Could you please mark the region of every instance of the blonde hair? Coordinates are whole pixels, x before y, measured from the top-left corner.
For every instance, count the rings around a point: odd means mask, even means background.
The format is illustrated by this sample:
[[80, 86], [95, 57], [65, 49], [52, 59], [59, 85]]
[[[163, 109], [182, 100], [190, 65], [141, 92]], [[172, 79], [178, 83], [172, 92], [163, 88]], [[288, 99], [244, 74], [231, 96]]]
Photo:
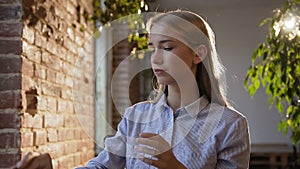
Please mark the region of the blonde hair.
[[[155, 27], [168, 28], [168, 32], [163, 32], [164, 35], [168, 36], [173, 37], [181, 41], [189, 47], [196, 52], [196, 48], [203, 43], [207, 48], [209, 52], [206, 57], [202, 62], [197, 65], [196, 79], [198, 86], [200, 94], [205, 94], [208, 98], [210, 102], [214, 102], [224, 106], [228, 105], [225, 94], [226, 90], [225, 79], [220, 79], [225, 77], [224, 72], [225, 69], [220, 60], [217, 53], [214, 33], [212, 29], [209, 25], [201, 16], [189, 11], [177, 10], [158, 14], [151, 18], [147, 23], [147, 27], [148, 33], [163, 33], [158, 31], [156, 32], [151, 31], [154, 25]], [[164, 90], [164, 86], [159, 88]], [[160, 97], [161, 93], [156, 96]], [[159, 94], [163, 91], [158, 91]], [[158, 100], [157, 98], [154, 100]]]

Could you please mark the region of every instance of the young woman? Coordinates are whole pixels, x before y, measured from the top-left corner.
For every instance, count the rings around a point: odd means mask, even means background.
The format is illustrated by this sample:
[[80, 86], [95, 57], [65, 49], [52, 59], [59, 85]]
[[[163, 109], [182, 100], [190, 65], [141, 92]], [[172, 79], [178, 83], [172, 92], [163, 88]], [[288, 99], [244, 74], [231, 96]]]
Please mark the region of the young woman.
[[190, 169], [235, 168], [243, 169], [248, 168], [250, 152], [248, 125], [245, 117], [229, 106], [225, 96], [225, 90], [224, 69], [217, 55], [214, 34], [207, 22], [197, 14], [187, 11], [179, 10], [155, 15], [147, 24], [149, 35], [149, 46], [152, 52], [151, 61], [153, 70], [159, 86], [153, 100], [139, 103], [127, 108], [124, 117], [120, 123], [116, 135], [105, 140], [105, 149], [101, 152], [84, 167], [78, 167], [82, 169], [101, 168], [107, 169], [124, 168], [130, 169], [135, 168], [141, 169], [145, 168], [176, 169], [186, 168]]
[[85, 168], [101, 167], [106, 168], [168, 168], [172, 169], [187, 168], [191, 169], [216, 168], [248, 168], [250, 153], [248, 125], [245, 117], [229, 106], [224, 95], [225, 91], [223, 76], [223, 67], [218, 59], [213, 31], [207, 23], [197, 14], [187, 11], [174, 11], [156, 15], [148, 22], [147, 27], [149, 34], [149, 46], [152, 52], [151, 61], [153, 70], [159, 85], [159, 90], [154, 100], [136, 104], [126, 110], [125, 115], [119, 125], [117, 134], [113, 137], [106, 140], [105, 150], [99, 153], [97, 157], [90, 161]]

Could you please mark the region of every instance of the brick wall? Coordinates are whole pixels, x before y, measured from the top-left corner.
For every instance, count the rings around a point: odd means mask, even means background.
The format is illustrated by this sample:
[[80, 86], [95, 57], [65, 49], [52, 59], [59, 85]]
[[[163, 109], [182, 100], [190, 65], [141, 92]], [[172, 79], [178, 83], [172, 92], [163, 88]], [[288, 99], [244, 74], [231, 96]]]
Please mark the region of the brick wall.
[[[1, 0], [0, 5], [0, 139], [0, 168], [7, 168], [15, 163], [25, 154], [30, 151], [47, 152], [52, 156], [54, 168], [63, 169], [82, 165], [94, 156], [94, 146], [92, 138], [94, 137], [94, 125], [93, 121], [94, 113], [94, 76], [92, 26], [83, 16], [92, 12], [92, 0]], [[84, 31], [79, 31], [82, 26], [86, 27]]]
[[22, 30], [22, 24], [20, 21], [22, 16], [20, 3], [16, 0], [5, 0], [0, 2], [0, 74], [0, 143], [0, 168], [8, 167], [14, 163], [21, 158], [20, 151], [20, 147], [21, 143], [20, 141], [21, 135], [20, 131], [21, 121], [19, 114], [20, 110], [22, 107], [21, 84], [22, 58], [21, 60], [22, 42], [21, 38]]
[[[116, 82], [112, 89], [112, 95], [114, 95], [112, 102], [113, 103], [111, 116], [112, 114], [112, 128], [116, 130], [119, 123], [121, 119], [121, 114], [125, 112], [123, 112], [119, 109], [122, 108], [130, 106], [131, 104], [130, 100], [126, 97], [130, 94], [127, 92], [128, 88], [127, 87], [130, 82], [129, 79], [129, 65], [128, 61], [124, 60], [125, 58], [129, 56], [132, 48], [132, 46], [125, 37], [129, 36], [129, 30], [127, 25], [126, 24], [122, 24], [114, 23], [113, 28], [112, 37], [113, 41], [112, 56], [112, 72]], [[120, 69], [119, 73], [115, 73], [115, 72], [117, 68]], [[123, 62], [123, 66], [119, 67], [119, 66], [121, 62]]]

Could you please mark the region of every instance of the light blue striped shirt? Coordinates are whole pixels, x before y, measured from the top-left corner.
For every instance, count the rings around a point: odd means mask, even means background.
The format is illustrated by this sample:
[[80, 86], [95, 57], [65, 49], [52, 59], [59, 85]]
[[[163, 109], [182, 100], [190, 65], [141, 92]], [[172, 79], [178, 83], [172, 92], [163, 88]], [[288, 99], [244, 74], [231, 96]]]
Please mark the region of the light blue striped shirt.
[[135, 143], [135, 138], [138, 138], [140, 133], [145, 132], [150, 132], [159, 134], [171, 145], [173, 153], [179, 161], [189, 169], [211, 169], [215, 168], [226, 169], [244, 169], [248, 168], [250, 156], [250, 150], [248, 124], [245, 117], [235, 110], [213, 103], [209, 103], [206, 97], [204, 96], [187, 106], [181, 108], [176, 111], [174, 116], [173, 110], [166, 104], [166, 95], [163, 95], [159, 101], [155, 103], [149, 102], [142, 102], [134, 105], [126, 109], [124, 116], [118, 126], [118, 130], [115, 136], [105, 140], [105, 150], [99, 153], [97, 157], [89, 161], [85, 167], [80, 167], [77, 169], [90, 169], [94, 168], [113, 169], [125, 168], [130, 169], [141, 169], [156, 168], [143, 162], [137, 158], [137, 153], [133, 150]]

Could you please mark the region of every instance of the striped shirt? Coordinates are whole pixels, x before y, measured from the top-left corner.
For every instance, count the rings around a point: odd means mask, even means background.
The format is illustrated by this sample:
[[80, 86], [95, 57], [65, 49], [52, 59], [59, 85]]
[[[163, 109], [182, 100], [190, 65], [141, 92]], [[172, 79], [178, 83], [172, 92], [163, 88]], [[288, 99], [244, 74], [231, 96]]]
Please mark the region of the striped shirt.
[[134, 150], [135, 142], [135, 138], [138, 138], [140, 133], [145, 132], [149, 132], [159, 134], [171, 145], [173, 153], [178, 160], [189, 169], [211, 169], [215, 168], [222, 169], [244, 169], [248, 168], [250, 155], [250, 151], [248, 125], [246, 118], [241, 114], [235, 110], [213, 103], [208, 102], [207, 97], [203, 96], [189, 105], [179, 108], [174, 114], [171, 107], [166, 104], [166, 95], [163, 95], [158, 102], [154, 103], [150, 102], [142, 102], [134, 105], [126, 109], [124, 116], [118, 126], [118, 130], [115, 136], [106, 139], [105, 144], [105, 149], [101, 152], [84, 167], [80, 167], [77, 169], [90, 169], [94, 168], [113, 169], [125, 168], [130, 169], [154, 169], [155, 167], [149, 165], [136, 158], [138, 154]]

